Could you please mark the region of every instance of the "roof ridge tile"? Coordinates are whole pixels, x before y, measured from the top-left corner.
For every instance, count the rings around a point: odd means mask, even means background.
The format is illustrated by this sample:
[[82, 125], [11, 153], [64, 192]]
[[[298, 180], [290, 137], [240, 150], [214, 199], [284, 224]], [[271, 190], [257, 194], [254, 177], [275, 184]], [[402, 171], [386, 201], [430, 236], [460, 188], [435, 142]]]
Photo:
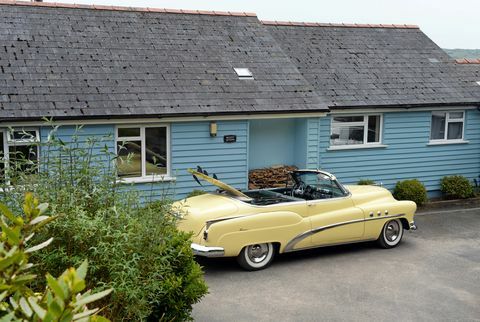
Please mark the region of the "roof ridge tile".
[[480, 59], [470, 59], [464, 58], [462, 59], [457, 59], [454, 61], [458, 64], [480, 64]]
[[91, 4], [93, 5], [81, 4], [74, 4], [54, 2], [36, 2], [12, 0], [0, 0], [0, 5], [13, 5], [26, 6], [47, 7], [64, 8], [101, 10], [118, 11], [148, 12], [157, 13], [191, 14], [200, 15], [232, 16], [247, 17], [257, 17], [256, 13], [248, 12], [233, 12], [217, 11], [197, 10], [175, 9], [159, 8], [139, 7], [114, 6]]
[[290, 26], [297, 26], [320, 27], [329, 27], [352, 28], [379, 28], [400, 29], [419, 29], [419, 25], [397, 24], [369, 24], [347, 23], [323, 23], [309, 22], [275, 21], [261, 20], [261, 23], [265, 25]]

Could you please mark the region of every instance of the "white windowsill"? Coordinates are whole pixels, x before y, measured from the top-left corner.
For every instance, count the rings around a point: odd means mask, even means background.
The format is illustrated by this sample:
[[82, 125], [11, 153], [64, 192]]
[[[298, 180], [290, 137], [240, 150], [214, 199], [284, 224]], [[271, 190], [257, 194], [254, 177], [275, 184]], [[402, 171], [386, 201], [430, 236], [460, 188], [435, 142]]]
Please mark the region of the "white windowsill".
[[433, 140], [435, 141], [430, 141], [427, 145], [427, 146], [438, 145], [442, 145], [459, 144], [468, 144], [469, 142], [470, 141], [462, 140]]
[[175, 181], [177, 177], [163, 176], [149, 176], [147, 177], [124, 178], [118, 178], [115, 182], [121, 184], [142, 183], [147, 183], [166, 182]]
[[383, 148], [387, 148], [388, 146], [389, 145], [379, 144], [361, 144], [357, 145], [348, 145], [330, 146], [331, 147], [327, 148], [327, 151], [338, 150], [344, 150], [363, 149]]

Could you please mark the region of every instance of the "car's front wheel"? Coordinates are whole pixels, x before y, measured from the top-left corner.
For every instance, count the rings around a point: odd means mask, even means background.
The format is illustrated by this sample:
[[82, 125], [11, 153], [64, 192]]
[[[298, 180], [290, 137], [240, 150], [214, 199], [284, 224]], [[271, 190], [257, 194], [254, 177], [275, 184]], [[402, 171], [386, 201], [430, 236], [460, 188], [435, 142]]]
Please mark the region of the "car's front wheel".
[[262, 243], [260, 244], [256, 244], [245, 246], [240, 253], [237, 258], [239, 265], [243, 268], [250, 271], [260, 270], [265, 268], [269, 266], [274, 258], [275, 252], [275, 246], [271, 243]]
[[393, 248], [399, 244], [403, 236], [403, 225], [399, 219], [394, 219], [389, 221], [385, 224], [383, 228], [380, 236], [378, 240], [379, 245], [383, 248]]

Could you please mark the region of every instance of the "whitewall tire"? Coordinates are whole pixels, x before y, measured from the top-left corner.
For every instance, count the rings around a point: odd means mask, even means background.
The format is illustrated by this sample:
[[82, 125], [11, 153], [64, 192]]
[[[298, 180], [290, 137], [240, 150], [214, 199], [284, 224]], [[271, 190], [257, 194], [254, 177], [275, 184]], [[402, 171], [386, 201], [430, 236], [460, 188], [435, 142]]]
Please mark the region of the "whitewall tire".
[[384, 227], [382, 229], [380, 236], [378, 240], [379, 245], [383, 248], [392, 248], [396, 246], [400, 243], [403, 236], [404, 229], [402, 223], [399, 219], [394, 219], [385, 223]]
[[262, 243], [260, 244], [256, 244], [245, 246], [240, 253], [237, 258], [239, 265], [246, 270], [252, 271], [259, 270], [263, 269], [269, 266], [273, 260], [275, 253], [275, 246], [271, 243]]

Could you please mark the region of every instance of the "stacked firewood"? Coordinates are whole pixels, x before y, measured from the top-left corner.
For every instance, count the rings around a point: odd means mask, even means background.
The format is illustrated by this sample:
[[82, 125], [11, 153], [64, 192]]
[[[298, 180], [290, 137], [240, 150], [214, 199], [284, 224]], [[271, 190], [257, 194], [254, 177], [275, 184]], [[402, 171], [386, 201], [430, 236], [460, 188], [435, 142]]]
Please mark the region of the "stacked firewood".
[[259, 169], [251, 170], [249, 173], [249, 189], [259, 189], [268, 188], [285, 187], [287, 179], [291, 179], [288, 173], [297, 169], [297, 167], [293, 166], [276, 165], [268, 168]]

